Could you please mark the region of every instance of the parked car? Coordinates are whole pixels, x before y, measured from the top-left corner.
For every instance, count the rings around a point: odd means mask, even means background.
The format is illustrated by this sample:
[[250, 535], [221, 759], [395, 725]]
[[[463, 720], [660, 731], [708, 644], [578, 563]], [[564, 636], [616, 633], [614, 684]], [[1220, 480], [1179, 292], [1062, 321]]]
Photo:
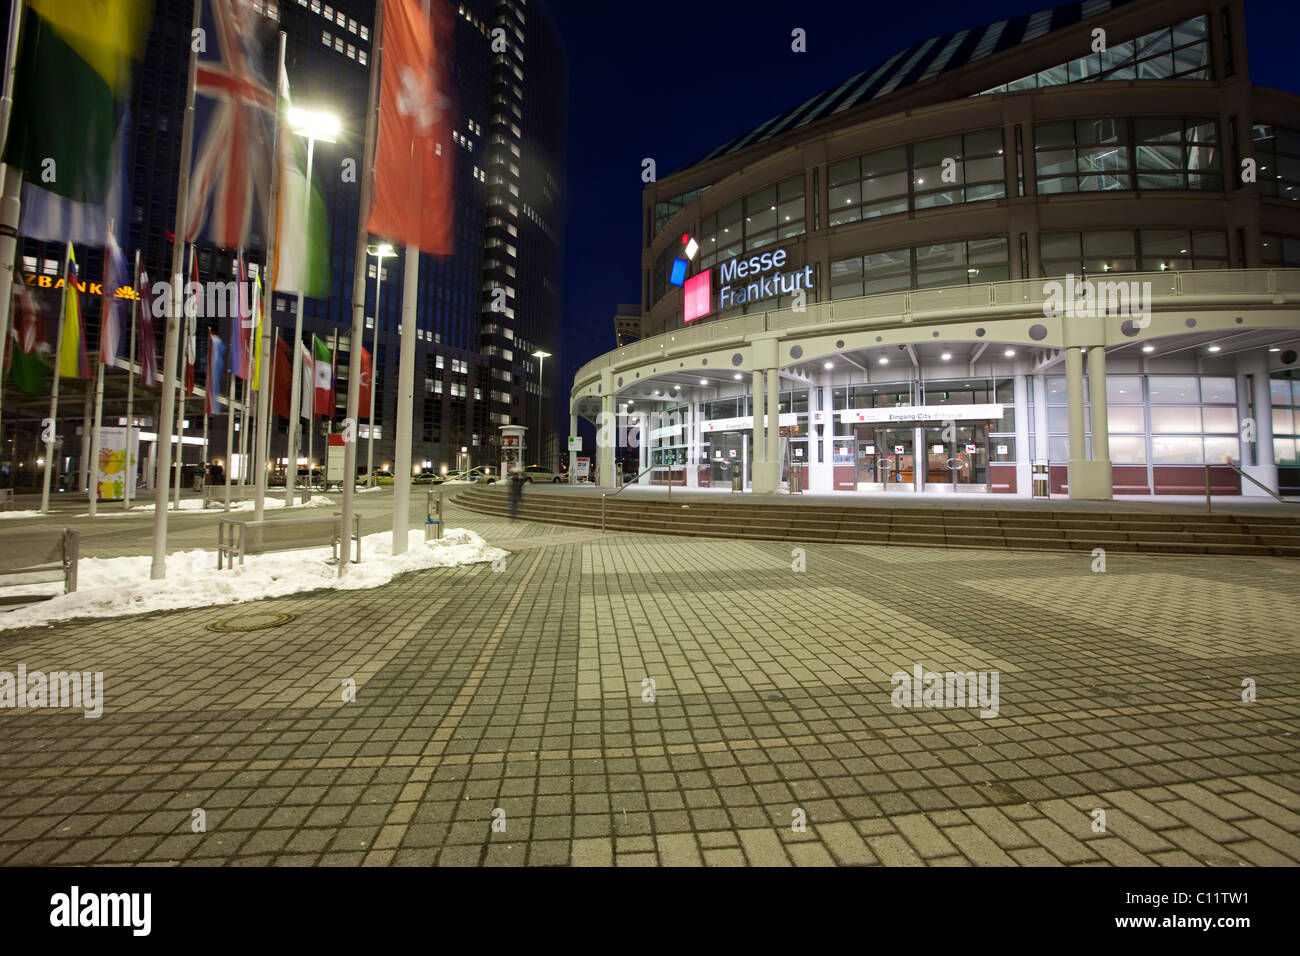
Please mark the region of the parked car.
[[444, 480], [444, 476], [433, 471], [425, 470], [411, 480], [413, 484], [439, 484]]
[[[324, 474], [322, 468], [315, 468], [311, 470], [310, 488], [324, 488]], [[302, 488], [309, 487], [308, 476], [308, 470], [305, 468], [298, 468], [297, 475], [296, 487]]]
[[[392, 485], [394, 478], [393, 472], [382, 469], [376, 469], [374, 473], [375, 484], [380, 485]], [[356, 483], [364, 485], [369, 484], [368, 475], [359, 475]]]
[[550, 483], [562, 483], [564, 480], [563, 476], [549, 469], [539, 465], [529, 465], [524, 470], [524, 481], [527, 483], [539, 482]]

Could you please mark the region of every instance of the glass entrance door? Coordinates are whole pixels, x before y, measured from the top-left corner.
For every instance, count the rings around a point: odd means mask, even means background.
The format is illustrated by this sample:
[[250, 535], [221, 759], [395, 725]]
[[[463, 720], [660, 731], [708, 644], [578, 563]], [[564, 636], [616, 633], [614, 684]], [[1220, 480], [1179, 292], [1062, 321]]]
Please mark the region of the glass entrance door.
[[941, 427], [926, 427], [925, 432], [927, 465], [925, 479], [926, 491], [988, 491], [988, 440], [989, 422], [971, 422], [950, 425], [948, 429]]
[[880, 476], [877, 480], [884, 482], [886, 490], [916, 490], [916, 480], [914, 440], [914, 432], [912, 428], [879, 428], [877, 432], [877, 471]]

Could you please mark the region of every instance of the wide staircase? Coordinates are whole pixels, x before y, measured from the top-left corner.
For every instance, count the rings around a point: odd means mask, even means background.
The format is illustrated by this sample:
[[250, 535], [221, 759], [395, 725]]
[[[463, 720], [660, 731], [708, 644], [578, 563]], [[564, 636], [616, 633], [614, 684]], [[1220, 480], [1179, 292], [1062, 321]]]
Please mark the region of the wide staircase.
[[[1192, 555], [1211, 554], [1300, 557], [1300, 516], [1130, 512], [1071, 512], [1044, 506], [1042, 510], [993, 510], [774, 504], [749, 501], [713, 502], [696, 497], [688, 501], [620, 497], [607, 501], [604, 520], [607, 531], [813, 543], [864, 544], [1043, 551], [1110, 551]], [[525, 520], [562, 525], [602, 528], [602, 499], [594, 496], [538, 493], [524, 496], [518, 517]], [[470, 511], [495, 516], [509, 516], [509, 496], [507, 491], [473, 487], [459, 494], [452, 502]]]

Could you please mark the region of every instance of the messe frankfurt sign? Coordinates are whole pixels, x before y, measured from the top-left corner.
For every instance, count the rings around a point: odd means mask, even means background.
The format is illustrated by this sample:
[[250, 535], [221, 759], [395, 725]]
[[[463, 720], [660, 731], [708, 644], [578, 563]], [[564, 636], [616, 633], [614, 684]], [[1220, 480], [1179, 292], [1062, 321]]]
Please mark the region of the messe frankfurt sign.
[[[800, 289], [811, 291], [813, 286], [813, 271], [811, 265], [794, 270], [787, 270], [788, 252], [782, 249], [729, 260], [718, 265], [718, 309], [725, 309], [744, 304], [793, 294]], [[684, 321], [689, 322], [708, 314], [712, 309], [712, 289], [711, 270], [705, 270], [684, 282]]]

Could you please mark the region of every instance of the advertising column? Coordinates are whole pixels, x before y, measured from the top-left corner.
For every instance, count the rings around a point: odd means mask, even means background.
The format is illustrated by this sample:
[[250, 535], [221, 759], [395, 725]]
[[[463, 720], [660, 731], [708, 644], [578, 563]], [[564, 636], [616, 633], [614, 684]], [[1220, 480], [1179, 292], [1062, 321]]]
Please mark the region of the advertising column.
[[505, 481], [516, 468], [522, 469], [524, 460], [526, 426], [520, 425], [503, 425], [499, 426], [501, 434], [500, 441], [501, 448], [500, 479]]

